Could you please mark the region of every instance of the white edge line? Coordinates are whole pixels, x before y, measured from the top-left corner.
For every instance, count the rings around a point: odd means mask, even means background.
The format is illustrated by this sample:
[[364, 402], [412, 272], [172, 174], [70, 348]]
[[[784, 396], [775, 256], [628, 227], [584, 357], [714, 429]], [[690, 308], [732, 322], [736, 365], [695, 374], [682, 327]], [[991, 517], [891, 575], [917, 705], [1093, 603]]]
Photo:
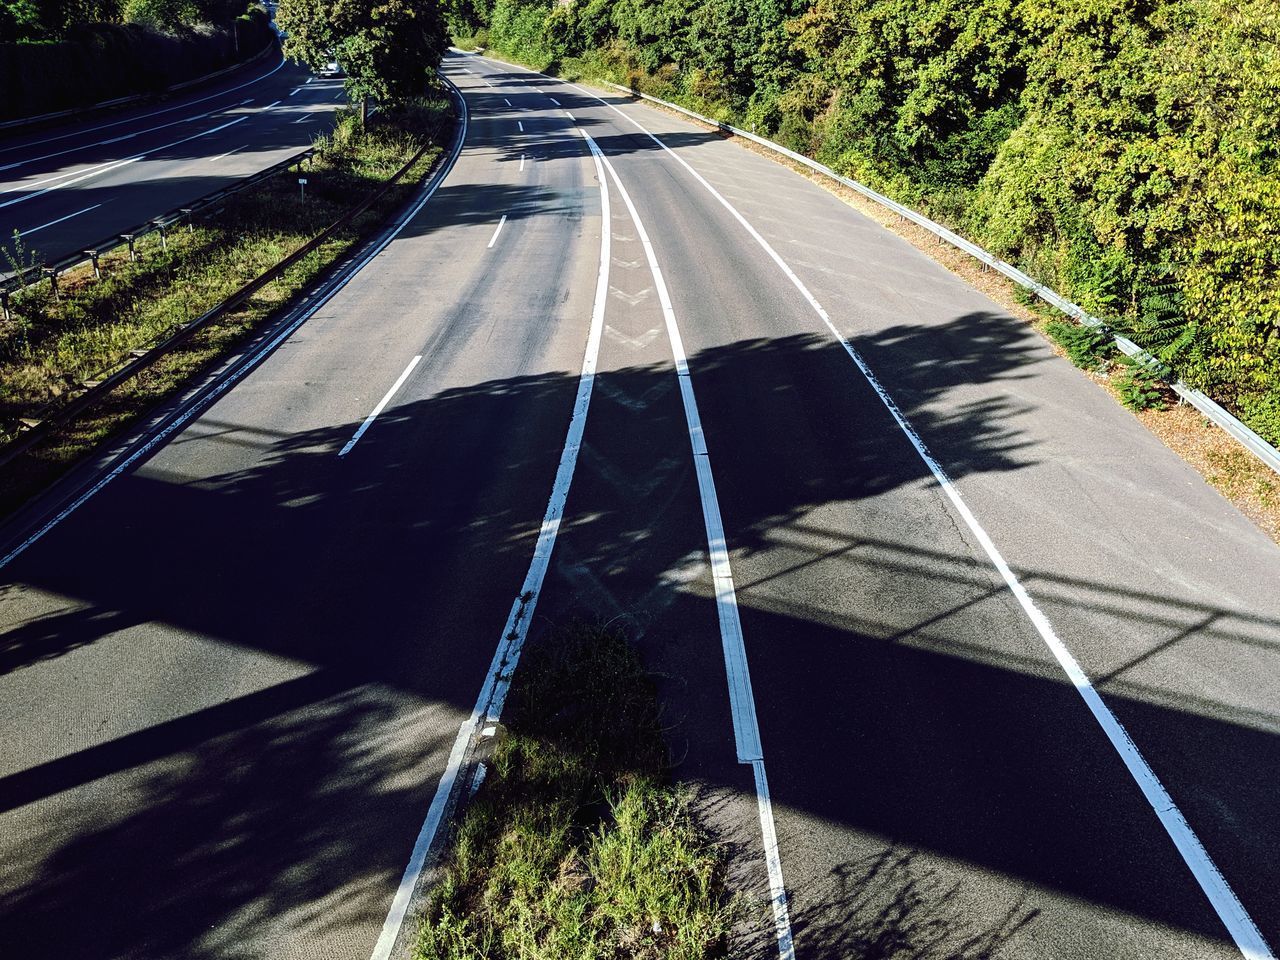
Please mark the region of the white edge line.
[[[702, 508], [725, 666], [738, 761], [753, 768], [779, 960], [794, 960], [794, 947], [785, 887], [768, 789], [755, 704], [731, 567], [714, 479], [688, 364], [674, 309], [650, 237], [627, 191], [608, 157], [599, 153], [635, 226], [657, 290], [670, 342], [688, 430]], [[584, 132], [596, 153], [600, 150]]]
[[411, 373], [421, 360], [423, 356], [417, 354], [410, 362], [373, 410], [356, 430], [351, 438], [338, 453], [338, 457], [345, 457], [357, 443], [408, 378]]
[[19, 232], [19, 236], [24, 238], [52, 226], [63, 222], [95, 209], [103, 205], [102, 202], [91, 206], [28, 230]]
[[609, 198], [604, 170], [593, 150], [601, 194], [601, 256], [594, 305], [574, 407], [553, 486], [527, 575], [513, 605], [471, 715], [461, 725], [448, 759], [370, 960], [387, 960], [397, 940], [413, 894], [446, 813], [469, 747], [483, 717], [496, 720], [500, 714], [549, 563], [577, 460], [591, 398], [607, 299], [611, 242]]
[[819, 302], [763, 236], [711, 184], [648, 129], [615, 106], [575, 84], [566, 84], [602, 103], [636, 126], [689, 172], [706, 189], [735, 217], [806, 299], [863, 374], [975, 537], [1060, 665], [1131, 774], [1243, 956], [1251, 960], [1276, 960], [1257, 926], [1125, 728], [1102, 699], [1083, 670], [1008, 565], [944, 471], [900, 409], [847, 338], [838, 329]]
[[220, 396], [237, 383], [329, 301], [375, 257], [396, 238], [432, 197], [460, 155], [465, 139], [468, 122], [465, 100], [459, 91], [458, 97], [462, 111], [460, 129], [453, 154], [423, 196], [383, 238], [352, 269], [340, 271], [328, 288], [317, 294], [315, 301], [260, 348], [205, 392], [198, 394], [183, 412], [170, 421], [130, 454], [119, 461], [109, 472], [37, 529], [0, 559], [0, 570], [2, 570], [137, 462], [170, 437], [189, 421], [203, 412]]
[[65, 173], [35, 183], [20, 185], [0, 192], [0, 195], [25, 191], [38, 186], [58, 180], [64, 181], [44, 189], [22, 195], [12, 200], [0, 202], [0, 209], [18, 204], [112, 171], [157, 152], [197, 139], [214, 134], [247, 119], [247, 117], [241, 117], [211, 129], [164, 145], [158, 146], [118, 161], [112, 161], [82, 170]]
[[[159, 115], [187, 108], [234, 92], [265, 80], [284, 67], [288, 61], [283, 56], [281, 61], [271, 70], [259, 77], [224, 91], [136, 117], [121, 120], [82, 130], [22, 145], [0, 149], [0, 154], [16, 150], [37, 146], [91, 133], [121, 125], [146, 120]], [[224, 108], [219, 108], [202, 115], [206, 116]], [[101, 142], [87, 146], [102, 145]]]
[[507, 219], [507, 215], [502, 215], [492, 236], [487, 246], [488, 249], [492, 249]]

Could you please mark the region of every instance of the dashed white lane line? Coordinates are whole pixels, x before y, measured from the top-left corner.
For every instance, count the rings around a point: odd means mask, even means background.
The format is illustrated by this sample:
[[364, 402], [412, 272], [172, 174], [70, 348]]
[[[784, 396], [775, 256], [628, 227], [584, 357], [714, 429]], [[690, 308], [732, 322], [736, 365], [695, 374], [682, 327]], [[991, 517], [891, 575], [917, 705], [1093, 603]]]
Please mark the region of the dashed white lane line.
[[519, 171], [523, 173], [525, 166], [525, 155], [521, 154], [520, 160]]
[[[224, 91], [153, 112], [142, 116], [117, 121], [45, 139], [33, 144], [12, 147], [0, 148], [0, 154], [59, 141], [142, 120], [191, 107], [229, 94], [264, 80], [283, 68], [288, 61], [282, 57], [281, 62], [265, 74], [257, 78]], [[201, 115], [206, 116], [218, 112], [222, 107]], [[159, 129], [174, 124], [165, 124], [160, 127], [149, 128], [152, 130]], [[90, 147], [100, 145], [100, 143], [86, 145]], [[121, 137], [109, 142], [129, 137]], [[130, 138], [136, 134], [129, 134]], [[138, 133], [149, 132], [144, 130]]]
[[958, 489], [866, 362], [838, 328], [811, 292], [762, 235], [692, 166], [633, 117], [576, 84], [567, 84], [608, 107], [640, 130], [693, 176], [743, 227], [791, 281], [853, 361], [919, 455], [962, 520], [972, 532], [1035, 629], [1050, 650], [1128, 770], [1243, 956], [1251, 960], [1275, 960], [1270, 946], [1123, 725], [1093, 687], [1092, 682], [1035, 603], [959, 493]]
[[755, 705], [732, 572], [714, 478], [687, 359], [672, 302], [646, 228], [610, 160], [599, 149], [590, 136], [584, 133], [594, 152], [599, 154], [636, 228], [658, 294], [673, 355], [694, 462], [703, 515], [725, 665], [738, 761], [752, 766], [773, 912], [776, 939], [780, 960], [795, 960], [788, 905]]
[[296, 87], [292, 90], [290, 92], [287, 96], [292, 97], [296, 95], [302, 89], [301, 85], [300, 87]]
[[560, 105], [559, 101], [552, 97], [548, 97], [548, 98], [551, 102], [552, 103], [557, 106], [561, 106]]
[[215, 157], [209, 158], [211, 163], [212, 162], [219, 160], [239, 152], [247, 148], [250, 144], [245, 144], [235, 148]]
[[524, 127], [522, 121], [517, 121], [518, 125], [519, 131], [522, 132], [524, 131]]
[[235, 120], [198, 134], [181, 139], [165, 145], [155, 147], [122, 160], [102, 164], [84, 171], [73, 171], [43, 180], [33, 184], [27, 184], [1, 191], [0, 195], [27, 190], [58, 180], [64, 181], [30, 193], [26, 193], [12, 200], [0, 202], [0, 209], [22, 203], [120, 168], [152, 154], [199, 138], [211, 135], [248, 119], [247, 117], [240, 117]]
[[487, 246], [488, 249], [492, 249], [507, 219], [507, 215], [504, 214], [500, 219], [494, 232]]
[[513, 603], [473, 711], [461, 725], [435, 793], [370, 960], [388, 960], [402, 926], [413, 893], [432, 848], [472, 742], [483, 721], [495, 722], [499, 719], [511, 678], [517, 665], [552, 554], [580, 450], [593, 389], [608, 289], [610, 254], [610, 206], [605, 173], [598, 156], [593, 152], [601, 196], [601, 248], [595, 299], [574, 406], [553, 485], [526, 577]]
[[93, 210], [103, 205], [101, 202], [81, 210], [27, 230], [18, 232], [20, 237], [26, 237], [41, 231], [49, 227], [56, 225]]
[[508, 99], [504, 97], [504, 101], [507, 105], [507, 106], [511, 107], [513, 106], [512, 102]]
[[275, 107], [279, 105], [284, 101], [278, 100], [268, 105], [263, 109], [270, 109]]
[[357, 429], [351, 438], [338, 453], [339, 458], [345, 457], [357, 443], [385, 408], [407, 379], [418, 364], [422, 359], [422, 355], [417, 355], [411, 361], [383, 397]]

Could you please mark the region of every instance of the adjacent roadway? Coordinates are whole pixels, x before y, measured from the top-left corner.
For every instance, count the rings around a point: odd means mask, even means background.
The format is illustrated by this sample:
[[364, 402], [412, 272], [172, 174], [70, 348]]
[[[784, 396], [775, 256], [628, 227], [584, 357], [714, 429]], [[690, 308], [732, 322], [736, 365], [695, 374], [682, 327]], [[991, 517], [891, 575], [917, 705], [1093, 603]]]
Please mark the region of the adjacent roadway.
[[0, 942], [22, 957], [382, 957], [407, 955], [414, 928], [396, 912], [417, 874], [404, 872], [493, 676], [495, 649], [578, 617], [624, 625], [659, 678], [675, 768], [732, 852], [732, 879], [750, 899], [734, 957], [1264, 958], [1280, 939], [1280, 802], [1271, 784], [1280, 756], [1280, 550], [1112, 399], [984, 295], [809, 180], [677, 117], [475, 56], [450, 55], [444, 69], [464, 93], [470, 119], [455, 167], [397, 235], [336, 293], [222, 373], [228, 388], [190, 395], [17, 518], [0, 536]]

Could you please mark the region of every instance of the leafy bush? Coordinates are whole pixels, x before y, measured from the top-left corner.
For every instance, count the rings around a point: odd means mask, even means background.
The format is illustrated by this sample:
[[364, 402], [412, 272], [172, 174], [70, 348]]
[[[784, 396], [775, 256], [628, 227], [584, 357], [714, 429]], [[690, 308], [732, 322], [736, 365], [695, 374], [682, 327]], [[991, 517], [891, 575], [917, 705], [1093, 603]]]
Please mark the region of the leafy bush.
[[1130, 409], [1135, 411], [1165, 408], [1163, 383], [1154, 371], [1140, 363], [1126, 357], [1121, 361], [1123, 369], [1115, 384], [1123, 404]]
[[771, 136], [946, 222], [1124, 330], [1189, 382], [1226, 403], [1275, 443], [1280, 438], [1280, 228], [1280, 5], [1271, 0], [929, 0], [584, 0], [565, 6], [541, 0], [500, 0], [489, 16], [474, 3], [462, 17], [474, 28], [488, 25], [493, 48], [538, 65], [575, 56], [583, 69]]
[[1084, 370], [1099, 370], [1107, 361], [1113, 340], [1108, 333], [1098, 328], [1087, 327], [1068, 320], [1054, 319], [1046, 323], [1046, 331], [1053, 340], [1065, 350], [1072, 363]]

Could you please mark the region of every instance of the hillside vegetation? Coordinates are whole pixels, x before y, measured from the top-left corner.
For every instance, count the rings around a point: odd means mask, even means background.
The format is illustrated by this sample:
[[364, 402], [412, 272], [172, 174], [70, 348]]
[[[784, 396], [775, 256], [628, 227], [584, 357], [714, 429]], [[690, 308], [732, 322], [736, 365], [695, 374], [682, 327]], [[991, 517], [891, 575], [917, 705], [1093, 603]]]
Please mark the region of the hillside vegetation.
[[249, 6], [246, 0], [39, 0], [0, 0], [0, 91], [0, 121], [87, 105], [133, 94], [157, 92], [173, 84], [196, 78], [256, 54], [274, 40], [265, 9]]
[[626, 83], [760, 132], [923, 210], [1051, 285], [1157, 353], [1184, 379], [1226, 403], [1274, 444], [1280, 439], [1280, 4], [1265, 0], [579, 0], [453, 0], [452, 28], [516, 59]]

